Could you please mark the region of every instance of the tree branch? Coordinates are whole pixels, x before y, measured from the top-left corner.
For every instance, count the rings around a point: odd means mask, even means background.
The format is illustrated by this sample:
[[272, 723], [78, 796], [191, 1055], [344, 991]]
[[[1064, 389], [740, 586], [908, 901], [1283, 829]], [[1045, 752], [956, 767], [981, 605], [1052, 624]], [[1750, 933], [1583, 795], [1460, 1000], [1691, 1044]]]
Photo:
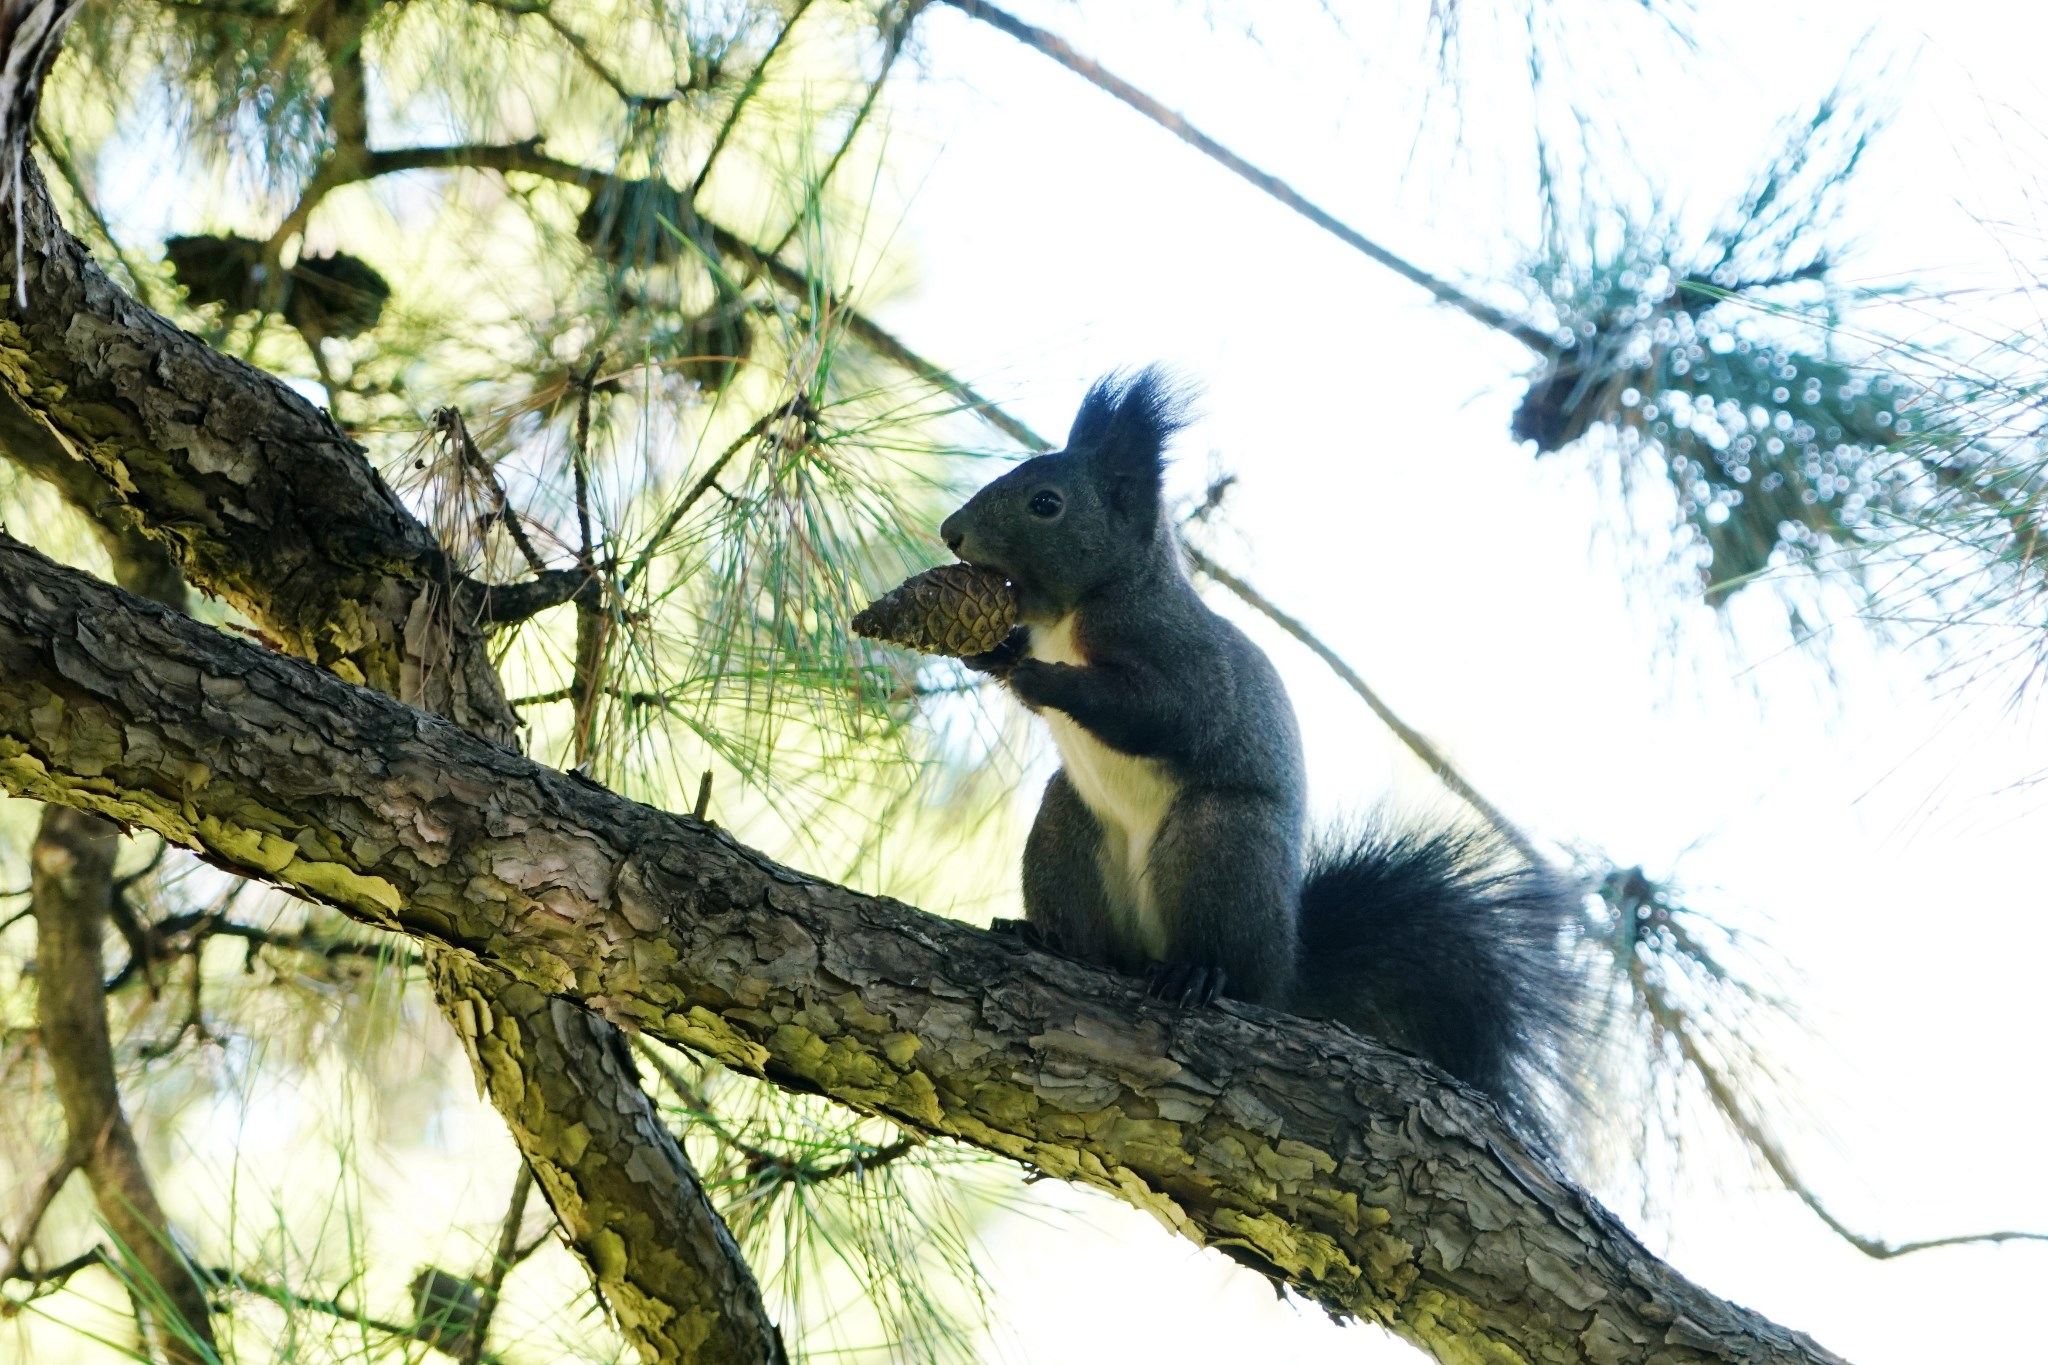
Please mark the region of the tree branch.
[[531, 1167], [522, 1162], [516, 1174], [513, 1189], [502, 1224], [499, 1245], [484, 1278], [478, 1283], [478, 1302], [476, 1318], [468, 1333], [468, 1341], [460, 1357], [461, 1365], [479, 1365], [507, 1275], [517, 1263], [519, 1249], [518, 1234], [534, 1181]]
[[63, 1186], [82, 1164], [82, 1155], [68, 1142], [56, 1163], [44, 1176], [14, 1237], [5, 1243], [7, 1255], [5, 1261], [0, 1263], [0, 1286], [14, 1279], [39, 1280], [40, 1274], [26, 1270], [26, 1256], [36, 1237], [43, 1219]]
[[694, 205], [745, 110], [760, 88], [775, 57], [811, 6], [814, 0], [796, 0], [795, 6], [783, 21], [767, 49], [747, 77], [716, 133], [712, 144], [683, 197], [683, 203]]
[[1046, 56], [1132, 108], [1250, 184], [1362, 254], [1416, 284], [1438, 299], [1545, 356], [1554, 353], [1557, 339], [1530, 324], [1517, 319], [1438, 278], [1369, 239], [1305, 198], [1286, 182], [1258, 168], [1188, 123], [1183, 117], [1074, 49], [1058, 36], [1023, 21], [985, 0], [942, 0], [946, 4], [1005, 33]]
[[[362, 922], [459, 949], [440, 960], [487, 963], [540, 994], [580, 1000], [621, 1022], [792, 1089], [808, 1090], [1107, 1189], [1184, 1233], [1282, 1279], [1333, 1311], [1377, 1320], [1446, 1360], [1498, 1354], [1605, 1362], [1825, 1362], [1837, 1357], [1688, 1283], [1644, 1250], [1621, 1224], [1521, 1144], [1494, 1106], [1420, 1062], [1340, 1030], [1233, 1003], [1176, 1014], [1127, 979], [792, 872], [693, 820], [653, 811], [295, 661], [165, 612], [0, 540], [0, 788], [147, 827], [230, 868], [335, 906]], [[474, 1038], [499, 1037], [480, 1014]]]
[[[217, 937], [242, 941], [252, 955], [255, 948], [268, 947], [334, 961], [350, 958], [391, 962], [408, 969], [421, 967], [422, 959], [414, 954], [393, 948], [389, 940], [330, 938], [306, 929], [288, 933], [225, 918], [216, 910], [173, 915], [146, 925], [151, 937], [161, 942], [191, 935], [188, 943], [171, 942], [159, 952], [166, 956], [196, 953], [206, 940]], [[135, 975], [149, 965], [149, 959], [138, 953], [105, 981], [105, 991], [111, 994], [126, 986]]]
[[485, 999], [465, 979], [475, 970], [465, 954], [441, 952], [428, 959], [439, 998], [463, 1002], [454, 1017], [477, 1074], [509, 1124], [573, 1249], [650, 1361], [755, 1362], [782, 1365], [787, 1354], [743, 1256], [675, 1139], [647, 1099], [619, 1029], [571, 1000], [520, 980], [494, 984]]
[[[818, 298], [865, 346], [943, 392], [959, 396], [964, 407], [1006, 435], [1031, 449], [1051, 449], [1050, 443], [969, 384], [936, 365], [822, 285], [805, 271], [711, 220], [699, 217], [716, 250], [768, 275], [778, 286], [802, 299]], [[351, 179], [364, 179], [416, 169], [475, 169], [532, 174], [597, 193], [617, 178], [609, 174], [552, 156], [541, 149], [538, 138], [511, 144], [472, 144], [371, 151], [352, 167]], [[329, 189], [348, 182], [336, 179]]]

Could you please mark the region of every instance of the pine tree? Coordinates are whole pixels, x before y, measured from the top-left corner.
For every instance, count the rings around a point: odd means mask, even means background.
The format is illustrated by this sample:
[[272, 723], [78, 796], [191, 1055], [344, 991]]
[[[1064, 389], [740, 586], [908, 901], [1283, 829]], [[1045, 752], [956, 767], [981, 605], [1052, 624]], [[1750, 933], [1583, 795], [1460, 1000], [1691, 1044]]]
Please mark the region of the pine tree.
[[[926, 889], [898, 850], [955, 848], [998, 819], [1020, 769], [1002, 717], [964, 672], [857, 636], [857, 609], [940, 557], [925, 530], [1001, 456], [1048, 443], [871, 316], [905, 251], [888, 231], [881, 118], [927, 3], [561, 3], [557, 0], [97, 0], [9, 6], [0, 30], [17, 55], [62, 38], [0, 88], [24, 154], [3, 245], [22, 320], [0, 335], [0, 498], [43, 550], [119, 584], [129, 598], [0, 538], [0, 787], [47, 804], [7, 803], [0, 889], [24, 885], [0, 945], [36, 970], [7, 987], [7, 1164], [27, 1174], [0, 1284], [32, 1308], [103, 1268], [132, 1304], [134, 1350], [158, 1359], [343, 1358], [774, 1360], [858, 1349], [913, 1360], [976, 1359], [990, 1304], [971, 1229], [1019, 1163], [1111, 1190], [1339, 1315], [1372, 1317], [1448, 1360], [1492, 1342], [1611, 1358], [1832, 1360], [1812, 1344], [1683, 1282], [1473, 1099], [1409, 1060], [1310, 1025], [1204, 1018], [1164, 1032], [1129, 982], [1001, 944], [853, 888]], [[1774, 590], [1802, 623], [1846, 589], [1883, 608], [1933, 599], [1955, 613], [2033, 611], [2042, 477], [2020, 350], [1958, 372], [1939, 355], [1847, 341], [1867, 297], [1836, 278], [1835, 197], [1879, 122], [1844, 89], [1798, 119], [1746, 195], [1690, 239], [1677, 211], [1565, 200], [1557, 146], [1540, 144], [1542, 237], [1514, 278], [1458, 284], [1395, 256], [1050, 33], [978, 0], [948, 0], [1091, 81], [1359, 251], [1532, 352], [1512, 437], [1632, 479], [1664, 479], [1703, 601]], [[1207, 534], [1228, 512], [1222, 484], [1186, 518], [1195, 567], [1314, 646], [1478, 814], [1533, 858], [1570, 863], [1589, 889], [1585, 942], [1612, 994], [1610, 1061], [1654, 1104], [1702, 1094], [1763, 1163], [1829, 1218], [1785, 1155], [1754, 1019], [1777, 1003], [1728, 936], [1676, 892], [1577, 839], [1536, 840], [1491, 805], [1310, 633], [1219, 561]], [[442, 1105], [464, 1062], [515, 1145], [468, 1259], [399, 1263], [377, 1222], [431, 1166], [389, 1174], [373, 1138]], [[165, 1212], [165, 1173], [216, 1195], [235, 1186], [233, 1146], [173, 1164], [162, 1142], [285, 1082], [333, 1091], [334, 1183], [189, 1226]], [[1432, 1237], [1466, 1238], [1503, 1216], [1528, 1253], [1422, 1297], [1407, 1293]], [[165, 126], [172, 159], [147, 186], [106, 168]], [[58, 1197], [74, 1170], [90, 1185], [101, 1227]], [[1358, 1172], [1443, 1170], [1393, 1195]], [[1432, 38], [1449, 72], [1461, 43], [1453, 5]], [[1315, 1086], [1336, 1073], [1353, 1084], [1320, 1115]], [[835, 883], [789, 871], [749, 845], [828, 871]], [[1517, 1181], [1507, 1214], [1475, 1211]]]

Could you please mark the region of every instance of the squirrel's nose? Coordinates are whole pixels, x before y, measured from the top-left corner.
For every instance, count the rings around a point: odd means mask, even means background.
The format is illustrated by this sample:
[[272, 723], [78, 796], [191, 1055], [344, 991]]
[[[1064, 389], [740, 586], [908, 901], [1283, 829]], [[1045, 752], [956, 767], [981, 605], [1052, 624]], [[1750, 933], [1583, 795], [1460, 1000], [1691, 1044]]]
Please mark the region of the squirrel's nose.
[[957, 516], [946, 518], [939, 529], [939, 534], [949, 550], [957, 555], [964, 540], [964, 533], [958, 525]]

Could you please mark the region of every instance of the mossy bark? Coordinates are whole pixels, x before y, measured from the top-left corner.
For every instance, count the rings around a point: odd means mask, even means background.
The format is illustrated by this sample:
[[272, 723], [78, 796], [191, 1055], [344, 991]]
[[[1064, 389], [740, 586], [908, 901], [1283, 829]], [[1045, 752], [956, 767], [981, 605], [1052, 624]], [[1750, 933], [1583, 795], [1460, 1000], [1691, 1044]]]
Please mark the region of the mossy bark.
[[1340, 1030], [1232, 1003], [1177, 1014], [1146, 997], [1139, 983], [785, 869], [705, 824], [641, 806], [369, 691], [169, 614], [0, 541], [0, 787], [150, 828], [233, 869], [338, 907], [362, 922], [460, 950], [547, 995], [580, 1001], [615, 1021], [798, 1090], [813, 1091], [1113, 1192], [1194, 1241], [1218, 1247], [1340, 1313], [1379, 1321], [1447, 1362], [1833, 1362], [1818, 1345], [1687, 1283], [1519, 1139], [1491, 1104], [1424, 1064]]

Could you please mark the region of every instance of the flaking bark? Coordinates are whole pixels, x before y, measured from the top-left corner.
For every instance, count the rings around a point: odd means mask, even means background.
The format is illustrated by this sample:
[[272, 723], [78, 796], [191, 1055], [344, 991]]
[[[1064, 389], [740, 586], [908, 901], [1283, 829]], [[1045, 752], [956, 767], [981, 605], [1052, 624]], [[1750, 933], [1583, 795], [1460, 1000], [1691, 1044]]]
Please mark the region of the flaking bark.
[[1821, 1347], [1686, 1282], [1520, 1141], [1491, 1104], [1425, 1065], [1345, 1032], [1231, 1002], [1178, 1015], [1145, 998], [1140, 984], [782, 868], [715, 829], [638, 805], [380, 696], [155, 608], [0, 541], [0, 787], [150, 828], [231, 868], [336, 906], [363, 922], [456, 947], [546, 994], [582, 1001], [620, 1023], [795, 1089], [813, 1091], [1113, 1192], [1195, 1241], [1219, 1247], [1338, 1312], [1381, 1322], [1446, 1361], [1837, 1362]]

